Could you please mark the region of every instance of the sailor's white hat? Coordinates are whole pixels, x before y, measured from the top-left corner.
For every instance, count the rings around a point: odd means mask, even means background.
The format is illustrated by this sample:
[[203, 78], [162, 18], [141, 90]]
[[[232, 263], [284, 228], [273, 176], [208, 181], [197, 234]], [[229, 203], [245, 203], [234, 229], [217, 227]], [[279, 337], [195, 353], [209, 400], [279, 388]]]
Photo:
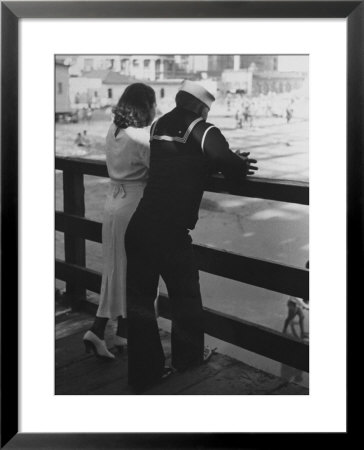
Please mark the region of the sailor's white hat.
[[215, 102], [215, 97], [204, 87], [198, 83], [193, 81], [188, 80], [184, 80], [180, 89], [181, 90], [186, 92], [192, 95], [208, 106], [210, 109], [213, 102], [214, 100]]

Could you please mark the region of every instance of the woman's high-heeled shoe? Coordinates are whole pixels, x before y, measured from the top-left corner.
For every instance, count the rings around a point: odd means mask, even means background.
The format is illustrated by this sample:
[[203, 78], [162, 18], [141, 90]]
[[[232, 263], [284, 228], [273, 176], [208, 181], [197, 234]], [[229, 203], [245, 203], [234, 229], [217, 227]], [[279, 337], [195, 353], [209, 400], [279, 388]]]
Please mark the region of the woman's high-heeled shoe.
[[114, 344], [118, 352], [119, 353], [123, 353], [125, 346], [126, 348], [126, 343], [127, 343], [126, 339], [118, 335], [115, 335], [114, 340]]
[[87, 353], [93, 351], [95, 355], [102, 358], [111, 359], [115, 359], [115, 355], [113, 354], [107, 349], [105, 341], [100, 339], [96, 334], [89, 330], [85, 334], [83, 338], [84, 343], [85, 347]]

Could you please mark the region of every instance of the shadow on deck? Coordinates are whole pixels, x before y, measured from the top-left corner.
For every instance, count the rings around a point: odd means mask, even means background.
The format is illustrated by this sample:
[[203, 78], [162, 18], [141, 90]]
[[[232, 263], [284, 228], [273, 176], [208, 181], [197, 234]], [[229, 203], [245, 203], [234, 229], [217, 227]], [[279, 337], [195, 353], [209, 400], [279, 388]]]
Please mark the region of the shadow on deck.
[[[112, 361], [105, 361], [85, 353], [82, 337], [92, 322], [93, 318], [83, 313], [70, 313], [62, 316], [56, 325], [56, 347], [55, 395], [128, 395], [132, 394], [127, 384], [127, 352], [116, 355], [116, 359]], [[182, 374], [176, 373], [166, 380], [145, 392], [146, 395], [308, 395], [308, 389], [257, 369], [224, 355], [217, 353], [208, 363]], [[161, 330], [162, 341], [168, 364], [170, 355], [170, 344], [169, 333]], [[106, 341], [109, 348], [116, 354], [116, 349], [112, 347], [113, 327], [111, 323], [106, 330]]]

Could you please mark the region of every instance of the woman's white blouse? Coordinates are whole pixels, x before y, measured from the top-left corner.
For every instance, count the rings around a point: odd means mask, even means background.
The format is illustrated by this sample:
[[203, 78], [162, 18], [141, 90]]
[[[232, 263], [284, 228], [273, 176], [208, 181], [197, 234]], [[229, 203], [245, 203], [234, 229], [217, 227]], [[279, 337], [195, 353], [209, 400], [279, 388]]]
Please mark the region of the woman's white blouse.
[[121, 129], [115, 139], [116, 124], [111, 124], [106, 139], [106, 160], [109, 176], [112, 180], [122, 182], [147, 181], [150, 157], [150, 127], [140, 128], [129, 127], [125, 129]]

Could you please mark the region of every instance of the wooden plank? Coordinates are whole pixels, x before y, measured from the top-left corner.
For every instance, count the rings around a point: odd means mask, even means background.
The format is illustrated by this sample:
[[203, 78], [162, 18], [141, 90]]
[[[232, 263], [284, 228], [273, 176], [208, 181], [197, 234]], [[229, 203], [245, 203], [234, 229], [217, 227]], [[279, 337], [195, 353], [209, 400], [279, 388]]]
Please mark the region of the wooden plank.
[[80, 329], [85, 330], [89, 329], [92, 325], [94, 320], [92, 316], [86, 315], [81, 316], [76, 318], [71, 315], [68, 319], [63, 321], [56, 324], [55, 336], [56, 340], [66, 337], [80, 331]]
[[[85, 212], [84, 185], [83, 178], [83, 174], [68, 170], [65, 170], [63, 176], [64, 209], [65, 213], [81, 216], [84, 216]], [[64, 241], [65, 251], [65, 258], [66, 262], [79, 265], [80, 266], [85, 266], [86, 262], [86, 253], [85, 240], [81, 237], [76, 237], [68, 233], [65, 233]], [[86, 298], [86, 290], [76, 282], [69, 280], [66, 284], [66, 289], [67, 295], [71, 300], [71, 307], [77, 307], [77, 301]]]
[[57, 303], [57, 301], [56, 300], [55, 309], [55, 322], [56, 324], [60, 322], [68, 319], [70, 314], [72, 311], [70, 307]]
[[[204, 190], [219, 193], [227, 193], [234, 195], [257, 198], [308, 205], [309, 203], [309, 184], [305, 182], [268, 179], [256, 177], [249, 177], [245, 180], [243, 180], [241, 186], [233, 188], [229, 188], [222, 175], [217, 174], [210, 177]], [[104, 177], [108, 177], [105, 161], [94, 160], [83, 158], [79, 158], [63, 157], [57, 156], [55, 166], [56, 170], [61, 170], [90, 175]]]
[[210, 335], [253, 352], [296, 368], [309, 372], [309, 348], [308, 344], [285, 335], [269, 328], [265, 327], [215, 311], [204, 308], [205, 332]]
[[286, 382], [281, 386], [270, 393], [270, 395], [309, 395], [309, 389], [307, 388], [294, 383], [290, 383]]
[[[304, 371], [309, 372], [309, 346], [305, 343], [266, 327], [259, 325], [206, 308], [204, 309], [205, 332], [210, 335], [224, 341], [275, 360]], [[99, 293], [101, 282], [101, 276], [97, 272], [86, 269], [68, 265], [61, 261], [56, 261], [56, 273], [59, 278], [65, 280], [69, 276], [74, 279], [78, 279], [88, 289]], [[159, 304], [161, 317], [170, 319], [170, 305], [166, 296], [160, 294], [160, 300]], [[89, 309], [96, 309], [96, 305], [93, 305], [88, 302], [84, 302], [80, 306], [87, 304]]]
[[86, 328], [84, 323], [79, 325], [83, 325], [82, 331], [65, 337], [56, 339], [55, 348], [55, 357], [56, 377], [58, 369], [64, 367], [69, 366], [74, 363], [82, 361], [94, 356], [86, 353], [82, 337], [88, 326]]
[[192, 368], [185, 372], [173, 374], [170, 378], [148, 390], [148, 395], [170, 395], [172, 391], [174, 395], [184, 395], [186, 391], [194, 386], [202, 387], [206, 381], [223, 372], [228, 368], [237, 364], [239, 362], [227, 356], [216, 353], [210, 361], [194, 368]]
[[284, 202], [308, 205], [309, 203], [309, 187], [308, 183], [304, 182], [289, 180], [277, 180], [255, 177], [250, 177], [241, 183], [241, 186], [229, 189], [222, 175], [214, 175], [209, 178], [205, 191], [220, 193], [228, 193], [232, 195], [247, 197], [258, 198]]
[[[199, 270], [230, 279], [281, 293], [286, 295], [290, 295], [302, 298], [309, 298], [309, 272], [308, 270], [251, 257], [247, 257], [239, 254], [202, 245], [194, 245]], [[56, 230], [66, 232], [76, 236], [82, 236], [86, 239], [98, 242], [102, 242], [102, 227], [101, 223], [56, 211]]]
[[101, 285], [101, 273], [88, 269], [56, 259], [55, 264], [55, 274], [56, 278], [68, 282], [72, 282], [85, 289], [87, 289], [93, 292], [100, 293]]
[[[222, 372], [226, 368], [238, 363], [238, 362], [226, 356], [219, 354], [217, 354], [207, 363], [182, 373], [176, 373], [166, 380], [152, 387], [144, 393], [148, 395], [175, 395], [184, 394], [184, 391], [195, 385], [202, 386], [206, 380], [213, 377], [217, 374]], [[92, 391], [92, 394], [115, 395], [127, 393], [118, 380], [106, 385]], [[165, 346], [165, 341], [162, 341], [164, 348]], [[171, 362], [167, 359], [167, 365]]]
[[60, 211], [55, 211], [55, 229], [58, 231], [64, 232], [74, 236], [82, 237], [91, 241], [102, 243], [102, 224], [98, 222], [74, 215], [65, 213]]
[[83, 158], [66, 157], [56, 156], [55, 161], [55, 169], [57, 170], [70, 171], [75, 172], [80, 174], [91, 175], [102, 177], [108, 177], [108, 174], [105, 161], [101, 161]]
[[242, 255], [201, 245], [194, 245], [195, 252], [197, 259], [197, 263], [200, 270], [216, 275], [242, 282], [284, 294], [295, 296], [301, 298], [309, 298], [309, 272], [308, 270], [251, 257], [247, 257]]
[[[185, 395], [269, 395], [290, 384], [276, 376], [256, 369], [241, 362], [235, 364], [230, 366], [199, 383], [193, 384], [179, 393]], [[296, 394], [308, 393], [308, 390], [295, 385], [291, 387], [290, 392], [286, 392], [282, 389], [282, 394], [285, 393], [293, 395]]]
[[91, 356], [85, 359], [77, 361], [72, 364], [57, 369], [56, 374], [56, 388], [55, 390], [57, 395], [79, 395], [92, 394], [93, 389], [101, 388], [111, 382], [116, 381], [122, 387], [127, 387], [127, 355], [121, 355], [112, 360], [107, 360], [98, 358]]

